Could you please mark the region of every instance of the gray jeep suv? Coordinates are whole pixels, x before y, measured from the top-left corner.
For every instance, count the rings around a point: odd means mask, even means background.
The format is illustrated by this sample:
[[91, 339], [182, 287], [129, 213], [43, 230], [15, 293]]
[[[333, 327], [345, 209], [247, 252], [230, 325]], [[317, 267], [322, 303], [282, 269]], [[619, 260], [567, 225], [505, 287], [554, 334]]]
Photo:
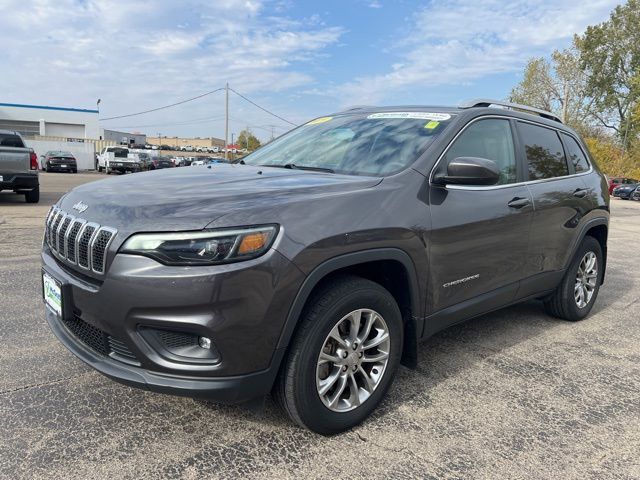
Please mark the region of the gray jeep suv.
[[488, 100], [471, 102], [457, 108], [413, 107], [355, 108], [308, 122], [235, 163], [158, 171], [100, 181], [75, 188], [54, 205], [47, 218], [42, 257], [46, 319], [59, 340], [84, 362], [117, 381], [155, 391], [238, 403], [272, 392], [294, 421], [324, 435], [339, 432], [365, 420], [386, 393], [400, 364], [414, 366], [418, 342], [453, 324], [527, 299], [541, 299], [550, 315], [572, 321], [586, 317], [593, 306], [605, 273], [609, 207], [608, 186], [578, 135], [548, 112]]

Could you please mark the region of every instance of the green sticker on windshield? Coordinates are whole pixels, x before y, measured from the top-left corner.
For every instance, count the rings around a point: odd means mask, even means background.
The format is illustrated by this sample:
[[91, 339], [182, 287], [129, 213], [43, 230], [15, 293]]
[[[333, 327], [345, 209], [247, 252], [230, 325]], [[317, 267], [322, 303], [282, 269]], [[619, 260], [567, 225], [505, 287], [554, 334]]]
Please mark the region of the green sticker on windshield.
[[434, 129], [438, 126], [440, 122], [436, 121], [431, 121], [426, 124], [425, 124], [424, 128], [429, 129]]

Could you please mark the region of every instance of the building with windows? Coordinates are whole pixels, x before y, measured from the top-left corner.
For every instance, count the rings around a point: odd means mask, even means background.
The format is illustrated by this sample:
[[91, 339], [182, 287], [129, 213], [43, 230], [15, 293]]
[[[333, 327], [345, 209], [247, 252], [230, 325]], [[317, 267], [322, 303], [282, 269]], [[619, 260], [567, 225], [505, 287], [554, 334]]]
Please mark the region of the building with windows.
[[147, 138], [145, 134], [135, 133], [130, 133], [112, 130], [104, 129], [101, 139], [115, 142], [119, 145], [145, 145], [147, 142]]
[[190, 146], [195, 148], [200, 147], [213, 147], [217, 146], [223, 149], [224, 145], [224, 140], [213, 137], [203, 138], [198, 137], [192, 138], [163, 136], [155, 137], [147, 136], [147, 143], [154, 145], [166, 145], [178, 149], [182, 147]]
[[100, 132], [98, 118], [98, 110], [61, 107], [18, 104], [0, 103], [0, 129], [13, 130], [30, 137], [38, 135], [42, 137], [59, 137], [71, 139], [98, 139]]

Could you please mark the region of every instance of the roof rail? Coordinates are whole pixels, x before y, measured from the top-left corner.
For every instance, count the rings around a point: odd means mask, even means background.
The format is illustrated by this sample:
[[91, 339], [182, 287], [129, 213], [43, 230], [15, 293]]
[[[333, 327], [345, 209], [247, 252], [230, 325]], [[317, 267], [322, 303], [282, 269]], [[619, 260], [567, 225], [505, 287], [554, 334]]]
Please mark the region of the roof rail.
[[370, 108], [372, 107], [368, 105], [353, 105], [347, 107], [343, 110], [341, 111], [349, 111], [365, 109]]
[[464, 109], [479, 107], [489, 107], [494, 105], [514, 110], [520, 110], [529, 113], [533, 113], [547, 119], [562, 123], [561, 119], [553, 113], [547, 111], [524, 105], [497, 100], [487, 99], [474, 99], [463, 102], [459, 104], [459, 108]]

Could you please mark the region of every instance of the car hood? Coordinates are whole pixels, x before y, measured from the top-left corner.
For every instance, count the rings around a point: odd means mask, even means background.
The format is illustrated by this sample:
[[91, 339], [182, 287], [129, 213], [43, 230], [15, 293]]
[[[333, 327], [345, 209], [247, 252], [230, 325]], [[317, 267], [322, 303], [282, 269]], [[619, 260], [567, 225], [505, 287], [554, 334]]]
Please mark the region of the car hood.
[[306, 171], [244, 165], [216, 164], [209, 166], [165, 169], [110, 178], [82, 185], [74, 189], [62, 198], [59, 205], [62, 210], [92, 222], [115, 228], [122, 232], [198, 230], [223, 216], [246, 211], [267, 211], [264, 216], [264, 224], [275, 221], [278, 212], [289, 204], [303, 200], [315, 201], [331, 195], [341, 195], [347, 192], [368, 188], [380, 183], [381, 178], [352, 176]]

